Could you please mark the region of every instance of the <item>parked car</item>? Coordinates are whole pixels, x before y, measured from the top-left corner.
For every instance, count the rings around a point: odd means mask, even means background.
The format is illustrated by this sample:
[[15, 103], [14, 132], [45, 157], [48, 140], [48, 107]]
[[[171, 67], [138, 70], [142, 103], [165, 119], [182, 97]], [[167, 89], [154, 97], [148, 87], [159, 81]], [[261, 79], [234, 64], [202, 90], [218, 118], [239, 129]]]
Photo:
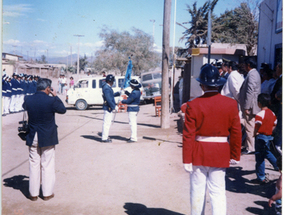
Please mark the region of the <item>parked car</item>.
[[[101, 77], [94, 77], [88, 78], [88, 77], [80, 79], [77, 82], [72, 88], [67, 91], [66, 99], [66, 103], [75, 106], [77, 110], [86, 110], [89, 106], [102, 105], [103, 105], [102, 88], [103, 83], [105, 82], [105, 78], [100, 76]], [[122, 87], [123, 88], [125, 80], [125, 76], [115, 76], [115, 81], [112, 87], [114, 92], [120, 91]], [[139, 77], [137, 76], [133, 76], [132, 79], [137, 79], [140, 83]], [[115, 97], [115, 101], [118, 105], [119, 99], [119, 97]], [[130, 86], [129, 88], [123, 89], [130, 92], [132, 91]], [[120, 95], [123, 96], [124, 94]]]
[[141, 76], [141, 82], [143, 86], [143, 99], [146, 100], [150, 100], [154, 98], [154, 97], [161, 96], [161, 83], [162, 79], [161, 72], [156, 71], [154, 72], [150, 72], [142, 73]]

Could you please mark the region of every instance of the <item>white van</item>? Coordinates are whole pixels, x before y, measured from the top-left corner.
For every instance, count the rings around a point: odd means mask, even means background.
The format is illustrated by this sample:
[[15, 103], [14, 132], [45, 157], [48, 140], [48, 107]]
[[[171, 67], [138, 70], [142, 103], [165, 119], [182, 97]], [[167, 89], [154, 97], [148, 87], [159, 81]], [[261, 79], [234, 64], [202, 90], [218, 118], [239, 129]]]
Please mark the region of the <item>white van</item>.
[[[66, 99], [66, 103], [75, 106], [77, 110], [84, 110], [91, 106], [99, 105], [103, 105], [102, 88], [102, 86], [105, 81], [105, 77], [93, 77], [89, 78], [89, 77], [79, 79], [75, 85], [70, 89], [67, 92]], [[112, 87], [114, 92], [120, 91], [122, 87], [123, 88], [125, 80], [125, 76], [115, 76], [115, 81]], [[132, 76], [132, 79], [137, 79], [140, 83], [139, 77], [137, 76]], [[129, 88], [123, 89], [130, 92], [132, 91], [130, 86]], [[118, 103], [119, 97], [115, 97], [115, 102]]]

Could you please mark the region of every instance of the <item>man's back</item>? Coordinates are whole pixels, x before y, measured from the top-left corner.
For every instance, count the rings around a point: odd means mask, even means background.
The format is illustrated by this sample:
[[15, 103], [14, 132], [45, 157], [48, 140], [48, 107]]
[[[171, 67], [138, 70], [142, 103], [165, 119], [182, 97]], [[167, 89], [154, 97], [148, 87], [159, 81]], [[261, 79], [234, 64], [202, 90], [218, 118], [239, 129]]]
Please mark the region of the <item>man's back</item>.
[[[220, 167], [228, 167], [230, 158], [239, 160], [241, 140], [240, 121], [238, 114], [237, 102], [233, 99], [223, 96], [216, 92], [209, 92], [200, 97], [193, 100], [187, 103], [188, 106], [186, 110], [183, 138], [183, 142], [188, 144], [183, 146], [184, 154], [184, 163], [189, 163], [193, 162], [193, 165], [198, 165]], [[199, 141], [200, 136], [201, 138], [208, 137], [225, 137], [225, 144], [217, 143], [215, 141], [211, 142], [204, 142], [203, 140]], [[227, 142], [227, 137], [231, 134], [230, 145]], [[189, 143], [189, 149], [187, 146]]]
[[241, 87], [240, 92], [240, 101], [241, 108], [243, 111], [246, 110], [252, 110], [252, 114], [257, 114], [260, 110], [257, 103], [257, 98], [261, 91], [261, 79], [259, 74], [257, 70], [256, 69], [252, 69], [247, 75], [244, 82]]
[[53, 97], [48, 96], [45, 92], [38, 91], [33, 95], [25, 97], [23, 107], [28, 112], [29, 122], [29, 127], [30, 131], [27, 137], [27, 145], [31, 144], [34, 138], [35, 133], [38, 132], [39, 146], [41, 147], [43, 146], [54, 145], [58, 143], [57, 136], [57, 127], [55, 123], [55, 118], [54, 113], [60, 113], [62, 114], [66, 112], [66, 109], [61, 100], [57, 96]]

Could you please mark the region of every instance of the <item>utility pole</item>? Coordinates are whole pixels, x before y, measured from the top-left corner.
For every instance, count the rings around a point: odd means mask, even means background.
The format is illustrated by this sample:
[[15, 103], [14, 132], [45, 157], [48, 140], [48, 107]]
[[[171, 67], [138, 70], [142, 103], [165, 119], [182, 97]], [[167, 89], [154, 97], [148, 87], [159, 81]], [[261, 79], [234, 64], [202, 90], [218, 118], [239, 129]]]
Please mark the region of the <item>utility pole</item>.
[[169, 49], [170, 37], [170, 25], [171, 5], [171, 0], [164, 0], [164, 7], [163, 28], [163, 42], [162, 47], [163, 45], [162, 56], [162, 94], [161, 99], [162, 97], [162, 102], [161, 107], [162, 105], [161, 116], [161, 128], [166, 129], [170, 127], [169, 112], [169, 76], [168, 72], [169, 68], [169, 53], [170, 47]]
[[208, 64], [210, 64], [211, 52], [211, 9], [209, 9], [208, 16], [208, 31], [207, 38], [208, 36], [207, 40], [208, 38], [207, 44], [208, 42]]
[[14, 52], [13, 50], [15, 56], [16, 54], [16, 49], [17, 45], [12, 45], [14, 48]]
[[153, 20], [150, 20], [150, 22], [153, 22], [153, 46], [155, 43], [155, 38], [154, 40], [155, 30], [155, 20], [151, 19]]
[[47, 59], [46, 57], [47, 60], [46, 60], [48, 64], [48, 49], [47, 50]]
[[79, 79], [79, 49], [80, 37], [84, 37], [84, 35], [73, 35], [78, 37], [78, 47], [77, 62], [77, 79]]
[[72, 46], [70, 46], [70, 51], [71, 55], [70, 66], [73, 67], [72, 62]]
[[173, 64], [172, 69], [173, 71], [171, 73], [171, 82], [170, 103], [170, 112], [171, 114], [174, 108], [173, 101], [173, 94], [174, 82], [175, 70], [176, 64], [175, 66], [176, 61], [175, 46], [175, 35], [176, 31], [175, 33], [176, 27], [176, 0], [175, 0], [174, 13], [174, 18], [173, 29], [174, 27], [173, 32], [174, 32], [173, 35], [173, 51], [172, 49], [173, 55]]

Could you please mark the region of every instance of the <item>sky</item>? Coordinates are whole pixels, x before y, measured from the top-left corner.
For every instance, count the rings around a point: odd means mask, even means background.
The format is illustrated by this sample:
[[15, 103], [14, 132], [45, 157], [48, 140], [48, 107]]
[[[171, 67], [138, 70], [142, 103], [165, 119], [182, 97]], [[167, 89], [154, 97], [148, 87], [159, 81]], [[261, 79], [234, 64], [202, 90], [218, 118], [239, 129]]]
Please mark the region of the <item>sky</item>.
[[[79, 40], [79, 52], [82, 57], [85, 53], [87, 57], [94, 56], [94, 54], [103, 44], [102, 38], [98, 35], [106, 26], [119, 32], [130, 31], [134, 27], [154, 36], [156, 50], [161, 52], [162, 48], [162, 40], [164, 0], [67, 0], [63, 1], [57, 0], [2, 0], [3, 10], [3, 52], [13, 53], [39, 59], [42, 54], [48, 57], [64, 57], [70, 54], [77, 54], [78, 50], [78, 38]], [[170, 36], [170, 46], [174, 46], [185, 47], [185, 41], [179, 41], [185, 29], [177, 24], [174, 32], [174, 18], [175, 0], [172, 0], [172, 4]], [[190, 16], [187, 10], [187, 4], [192, 6], [195, 1], [189, 0], [176, 0], [176, 22], [181, 23], [190, 21]], [[218, 15], [222, 13], [227, 9], [230, 10], [240, 5], [240, 1], [219, 0], [214, 10], [214, 14]], [[202, 6], [207, 0], [200, 0], [196, 2], [198, 7]], [[80, 37], [73, 35], [85, 35]], [[187, 27], [191, 26], [183, 24]]]

